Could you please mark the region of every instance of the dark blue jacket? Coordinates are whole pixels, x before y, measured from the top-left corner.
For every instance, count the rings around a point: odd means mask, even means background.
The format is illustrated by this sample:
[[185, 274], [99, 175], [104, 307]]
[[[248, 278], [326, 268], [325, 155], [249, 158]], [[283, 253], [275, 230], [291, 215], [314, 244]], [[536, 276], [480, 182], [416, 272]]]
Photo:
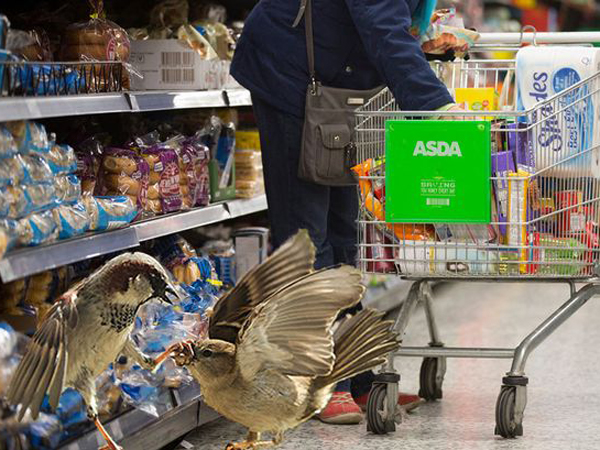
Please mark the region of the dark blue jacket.
[[[386, 83], [391, 88], [402, 110], [434, 110], [453, 101], [444, 85], [436, 78], [425, 58], [416, 39], [408, 31], [419, 0], [313, 0], [313, 8], [317, 78], [325, 86], [355, 89], [370, 89]], [[298, 116], [303, 115], [307, 86], [309, 81], [303, 20], [297, 28], [292, 28], [301, 0], [260, 0], [248, 18], [232, 64], [232, 75], [255, 95], [282, 110]]]

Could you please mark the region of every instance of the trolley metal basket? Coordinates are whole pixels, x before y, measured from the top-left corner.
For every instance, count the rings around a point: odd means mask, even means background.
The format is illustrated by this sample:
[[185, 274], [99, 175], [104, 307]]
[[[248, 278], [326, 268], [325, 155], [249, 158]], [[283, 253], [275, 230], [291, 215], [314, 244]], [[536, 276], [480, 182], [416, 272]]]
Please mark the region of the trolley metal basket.
[[[414, 112], [400, 110], [390, 91], [386, 89], [356, 111], [356, 140], [361, 203], [359, 221], [359, 264], [364, 273], [391, 273], [415, 281], [411, 292], [402, 305], [395, 326], [402, 337], [416, 303], [423, 303], [431, 337], [428, 348], [403, 348], [390, 358], [370, 396], [367, 414], [369, 430], [381, 434], [393, 430], [400, 419], [396, 402], [399, 378], [393, 367], [393, 356], [423, 356], [420, 395], [429, 401], [441, 398], [447, 357], [513, 358], [512, 368], [505, 377], [496, 407], [496, 434], [506, 437], [522, 436], [522, 422], [526, 399], [525, 361], [531, 352], [590, 298], [600, 293], [599, 274], [600, 246], [598, 236], [600, 205], [600, 72], [565, 88], [557, 94], [541, 101], [529, 110], [516, 111], [515, 59], [476, 59], [433, 64], [434, 71], [450, 88], [494, 88], [499, 94], [499, 108], [483, 112]], [[487, 223], [420, 223], [386, 222], [386, 188], [403, 173], [386, 173], [386, 126], [395, 121], [428, 120], [468, 120], [490, 123], [490, 147], [480, 151], [491, 152], [492, 161], [488, 187], [492, 193], [491, 220]], [[571, 298], [528, 336], [516, 349], [445, 348], [438, 335], [432, 308], [430, 284], [431, 280], [565, 282], [571, 286]], [[483, 44], [476, 51], [490, 51], [495, 47], [514, 51], [525, 41], [547, 44], [587, 44], [600, 41], [600, 33], [567, 33], [507, 34], [481, 37]], [[445, 183], [441, 189], [434, 181], [421, 182], [422, 199], [406, 198], [406, 202], [421, 201], [442, 208], [452, 202], [453, 187]], [[587, 282], [584, 288], [577, 290], [575, 282]], [[389, 151], [414, 151], [406, 148], [388, 148]]]

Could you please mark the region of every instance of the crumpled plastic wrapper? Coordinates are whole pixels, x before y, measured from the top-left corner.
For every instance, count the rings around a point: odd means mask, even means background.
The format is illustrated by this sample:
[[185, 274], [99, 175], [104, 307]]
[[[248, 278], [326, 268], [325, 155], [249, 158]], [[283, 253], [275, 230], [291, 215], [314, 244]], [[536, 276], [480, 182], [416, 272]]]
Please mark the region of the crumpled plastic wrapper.
[[420, 39], [423, 51], [428, 54], [437, 55], [442, 55], [452, 49], [457, 57], [464, 57], [468, 51], [478, 40], [480, 35], [476, 31], [470, 30], [465, 28], [463, 20], [456, 15], [456, 10], [452, 9], [434, 11], [431, 24], [427, 31]]
[[198, 30], [191, 25], [182, 25], [177, 32], [177, 38], [185, 42], [205, 60], [214, 60], [219, 58], [219, 56], [211, 44]]

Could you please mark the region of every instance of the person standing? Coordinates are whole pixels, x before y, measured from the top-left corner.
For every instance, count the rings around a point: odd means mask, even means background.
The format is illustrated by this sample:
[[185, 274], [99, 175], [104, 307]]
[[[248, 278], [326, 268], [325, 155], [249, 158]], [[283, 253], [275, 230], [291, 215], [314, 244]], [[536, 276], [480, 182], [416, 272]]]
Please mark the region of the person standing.
[[[251, 92], [254, 110], [261, 138], [263, 166], [273, 246], [277, 248], [300, 229], [307, 229], [317, 249], [316, 269], [339, 264], [356, 265], [357, 249], [357, 220], [359, 204], [356, 186], [326, 186], [302, 180], [298, 175], [306, 92], [310, 81], [304, 20], [294, 27], [303, 0], [261, 0], [249, 15], [235, 53], [231, 70], [233, 77]], [[325, 86], [361, 90], [373, 89], [386, 83], [403, 110], [445, 110], [455, 108], [452, 97], [430, 68], [417, 40], [410, 31], [411, 27], [421, 33], [425, 33], [435, 6], [435, 0], [312, 0], [316, 77]], [[367, 374], [352, 381], [340, 383], [329, 404], [318, 417], [326, 423], [359, 423], [362, 417], [360, 406], [365, 406], [373, 374]], [[418, 396], [401, 395], [400, 403], [415, 406], [420, 402]]]

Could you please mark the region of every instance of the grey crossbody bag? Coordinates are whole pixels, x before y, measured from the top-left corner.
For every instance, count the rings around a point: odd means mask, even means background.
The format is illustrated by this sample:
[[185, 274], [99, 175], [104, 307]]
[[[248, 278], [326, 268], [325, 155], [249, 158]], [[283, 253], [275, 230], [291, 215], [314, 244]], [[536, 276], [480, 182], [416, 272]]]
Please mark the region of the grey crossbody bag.
[[318, 184], [330, 186], [340, 186], [356, 184], [356, 180], [350, 169], [356, 162], [356, 147], [354, 143], [354, 127], [355, 123], [354, 110], [364, 104], [381, 90], [382, 86], [372, 90], [355, 90], [327, 87], [323, 86], [316, 78], [312, 7], [312, 0], [301, 0], [300, 10], [294, 24], [296, 28], [304, 15], [305, 19], [305, 29], [310, 80], [306, 96], [305, 117], [298, 175], [301, 179]]

